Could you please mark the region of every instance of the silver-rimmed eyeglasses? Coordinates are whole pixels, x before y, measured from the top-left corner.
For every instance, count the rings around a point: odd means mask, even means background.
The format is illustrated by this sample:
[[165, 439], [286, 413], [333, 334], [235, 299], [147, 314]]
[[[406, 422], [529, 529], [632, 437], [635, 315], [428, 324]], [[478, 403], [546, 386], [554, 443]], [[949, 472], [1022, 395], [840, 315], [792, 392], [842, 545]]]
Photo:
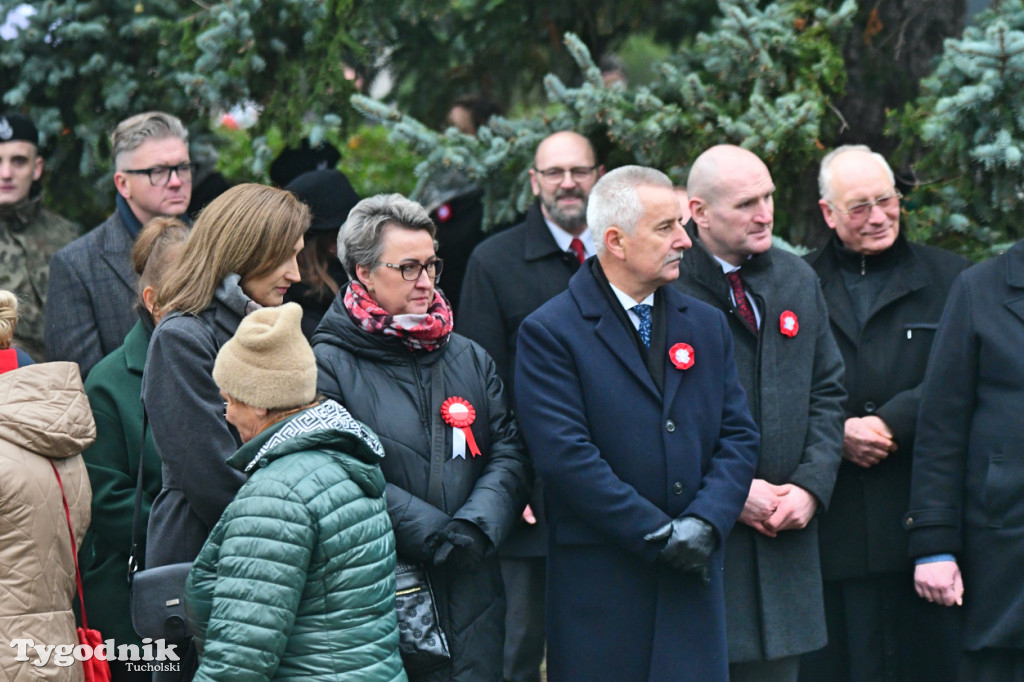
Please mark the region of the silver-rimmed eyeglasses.
[[425, 269], [427, 276], [432, 279], [436, 279], [442, 272], [444, 263], [443, 259], [437, 258], [424, 263], [416, 262], [416, 261], [397, 264], [382, 262], [381, 264], [389, 268], [395, 269], [399, 270], [403, 279], [407, 281], [417, 281]]
[[903, 196], [899, 191], [893, 193], [876, 199], [872, 201], [862, 202], [844, 210], [830, 203], [834, 209], [846, 216], [858, 219], [867, 218], [870, 214], [871, 210], [876, 206], [887, 212], [899, 206], [899, 201]]

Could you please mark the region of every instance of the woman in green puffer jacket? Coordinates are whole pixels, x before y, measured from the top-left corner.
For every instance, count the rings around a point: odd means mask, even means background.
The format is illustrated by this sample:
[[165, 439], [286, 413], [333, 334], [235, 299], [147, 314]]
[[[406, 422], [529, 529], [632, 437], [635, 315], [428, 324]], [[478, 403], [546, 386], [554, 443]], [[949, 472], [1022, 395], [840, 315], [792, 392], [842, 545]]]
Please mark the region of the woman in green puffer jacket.
[[399, 655], [395, 608], [395, 543], [384, 497], [385, 484], [379, 465], [384, 452], [376, 436], [336, 402], [315, 400], [316, 368], [312, 352], [300, 330], [301, 307], [293, 303], [255, 311], [242, 321], [234, 337], [220, 349], [212, 374], [227, 402], [227, 420], [235, 426], [245, 444], [228, 461], [250, 476], [212, 531], [193, 566], [186, 587], [188, 615], [202, 658], [195, 680], [362, 680], [382, 682], [407, 680]]

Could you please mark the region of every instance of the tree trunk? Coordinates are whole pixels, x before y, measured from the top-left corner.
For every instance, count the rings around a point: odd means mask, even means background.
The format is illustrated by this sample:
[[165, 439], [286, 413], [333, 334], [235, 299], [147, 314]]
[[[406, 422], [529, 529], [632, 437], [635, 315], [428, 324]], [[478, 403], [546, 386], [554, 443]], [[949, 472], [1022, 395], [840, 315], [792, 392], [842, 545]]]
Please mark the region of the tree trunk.
[[[865, 144], [888, 158], [899, 142], [884, 136], [887, 111], [897, 109], [918, 96], [920, 80], [933, 72], [936, 57], [942, 52], [944, 39], [962, 35], [966, 18], [966, 0], [862, 0], [844, 54], [848, 76], [846, 97], [835, 105], [842, 117], [840, 133], [829, 148], [844, 144]], [[813, 201], [807, 206], [808, 229], [803, 241], [808, 246], [819, 246], [827, 240], [830, 231]], [[908, 177], [900, 168], [893, 168], [899, 185], [901, 176]]]

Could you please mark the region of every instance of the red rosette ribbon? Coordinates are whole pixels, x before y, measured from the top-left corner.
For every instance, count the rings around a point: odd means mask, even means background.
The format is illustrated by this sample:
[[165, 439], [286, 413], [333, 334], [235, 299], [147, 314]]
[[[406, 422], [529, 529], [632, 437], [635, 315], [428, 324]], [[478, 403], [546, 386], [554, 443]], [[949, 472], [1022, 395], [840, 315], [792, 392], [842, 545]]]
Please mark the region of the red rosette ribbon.
[[786, 310], [780, 315], [780, 332], [784, 335], [791, 338], [796, 336], [799, 330], [799, 324], [797, 316], [792, 311]]
[[482, 455], [470, 428], [475, 419], [475, 408], [466, 400], [456, 395], [445, 400], [441, 407], [441, 413], [445, 422], [451, 426], [462, 430], [473, 457]]
[[686, 370], [690, 368], [694, 365], [695, 359], [694, 349], [689, 344], [683, 343], [677, 343], [669, 349], [669, 356], [671, 361], [676, 368], [680, 370]]

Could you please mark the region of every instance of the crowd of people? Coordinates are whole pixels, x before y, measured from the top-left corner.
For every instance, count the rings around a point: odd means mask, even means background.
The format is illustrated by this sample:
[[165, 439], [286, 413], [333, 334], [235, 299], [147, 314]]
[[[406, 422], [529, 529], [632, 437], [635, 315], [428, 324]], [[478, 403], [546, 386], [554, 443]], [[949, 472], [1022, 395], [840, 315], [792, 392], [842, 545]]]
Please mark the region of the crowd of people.
[[[194, 177], [186, 127], [172, 114], [148, 111], [124, 120], [111, 135], [115, 205], [109, 219], [75, 240], [76, 226], [44, 208], [38, 131], [17, 112], [0, 116], [0, 406], [0, 632], [12, 646], [0, 658], [0, 677], [82, 680], [78, 657], [31, 658], [14, 641], [74, 648], [84, 618], [114, 645], [151, 646], [133, 624], [129, 553], [146, 569], [192, 564], [181, 590], [188, 626], [170, 646], [178, 653], [154, 667], [124, 656], [107, 656], [114, 681], [320, 679], [511, 682], [567, 681], [734, 681], [1024, 680], [1024, 583], [1016, 568], [1024, 517], [1017, 460], [1024, 424], [1013, 405], [1023, 396], [1024, 367], [1015, 351], [1024, 337], [1024, 243], [974, 268], [957, 254], [909, 241], [901, 230], [901, 193], [886, 159], [863, 145], [842, 146], [821, 158], [818, 195], [829, 243], [801, 258], [775, 245], [772, 172], [754, 152], [731, 145], [713, 146], [692, 160], [685, 188], [652, 167], [604, 168], [586, 136], [556, 130], [538, 145], [528, 177], [536, 200], [521, 223], [470, 244], [445, 229], [457, 197], [480, 198], [458, 178], [439, 179], [427, 207], [395, 193], [360, 198], [343, 174], [329, 167], [294, 168], [275, 185], [243, 184], [223, 190], [189, 219]], [[422, 568], [446, 651], [437, 665], [413, 666], [408, 648], [422, 629], [396, 610], [396, 566]], [[133, 509], [146, 529], [141, 547], [133, 533]], [[73, 606], [79, 563], [84, 603]], [[454, 266], [458, 292], [443, 285]]]

